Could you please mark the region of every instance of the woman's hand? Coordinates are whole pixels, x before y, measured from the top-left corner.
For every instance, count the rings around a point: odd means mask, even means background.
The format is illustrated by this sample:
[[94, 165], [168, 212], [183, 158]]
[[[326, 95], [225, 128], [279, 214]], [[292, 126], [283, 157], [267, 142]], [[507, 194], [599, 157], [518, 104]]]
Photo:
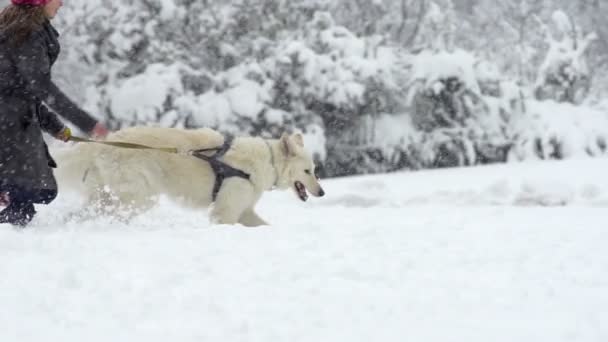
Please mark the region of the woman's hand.
[[99, 122], [94, 126], [94, 127], [90, 133], [90, 135], [94, 138], [105, 138], [109, 133], [108, 129], [106, 127], [103, 123]]
[[69, 127], [64, 127], [55, 137], [55, 138], [64, 142], [65, 142], [69, 141], [72, 135]]

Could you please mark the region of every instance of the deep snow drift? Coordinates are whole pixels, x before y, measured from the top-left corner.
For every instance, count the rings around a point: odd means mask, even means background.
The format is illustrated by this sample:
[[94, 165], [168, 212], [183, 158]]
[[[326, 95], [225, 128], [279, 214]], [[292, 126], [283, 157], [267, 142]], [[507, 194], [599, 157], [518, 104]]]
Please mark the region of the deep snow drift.
[[263, 198], [258, 211], [274, 226], [259, 229], [208, 225], [206, 213], [183, 209], [163, 199], [154, 210], [126, 225], [107, 218], [65, 222], [65, 215], [78, 207], [79, 199], [67, 192], [49, 207], [41, 207], [33, 226], [23, 231], [0, 224], [0, 341], [333, 341], [536, 341], [604, 341], [608, 339], [608, 178], [608, 159], [518, 164], [358, 177], [324, 181], [327, 197], [302, 203], [290, 192], [273, 192]]

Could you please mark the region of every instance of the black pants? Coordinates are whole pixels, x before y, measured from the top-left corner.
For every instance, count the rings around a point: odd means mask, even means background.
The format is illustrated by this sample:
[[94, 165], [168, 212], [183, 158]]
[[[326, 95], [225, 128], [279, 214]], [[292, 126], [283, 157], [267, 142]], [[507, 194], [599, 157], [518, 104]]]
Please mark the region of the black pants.
[[49, 204], [57, 197], [57, 190], [53, 189], [41, 189], [29, 190], [13, 186], [1, 187], [0, 192], [8, 192], [10, 200], [9, 204], [5, 209], [0, 212], [0, 223], [9, 223], [18, 226], [25, 227], [33, 218], [36, 213], [34, 204]]

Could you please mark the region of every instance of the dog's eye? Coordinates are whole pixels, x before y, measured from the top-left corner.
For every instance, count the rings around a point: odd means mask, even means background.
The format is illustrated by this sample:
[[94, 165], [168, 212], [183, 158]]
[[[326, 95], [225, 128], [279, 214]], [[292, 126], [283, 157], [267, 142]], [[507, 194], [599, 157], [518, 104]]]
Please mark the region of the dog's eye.
[[306, 174], [311, 175], [311, 170], [308, 169], [304, 171]]

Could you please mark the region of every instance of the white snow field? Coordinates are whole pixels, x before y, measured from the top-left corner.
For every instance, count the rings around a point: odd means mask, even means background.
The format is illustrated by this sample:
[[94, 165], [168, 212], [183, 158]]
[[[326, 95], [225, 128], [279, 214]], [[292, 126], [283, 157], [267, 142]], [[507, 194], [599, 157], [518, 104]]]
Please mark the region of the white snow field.
[[302, 203], [290, 192], [271, 192], [261, 200], [259, 211], [273, 226], [253, 229], [239, 226], [209, 226], [206, 213], [183, 209], [164, 199], [154, 210], [126, 225], [107, 218], [65, 222], [65, 216], [79, 205], [77, 196], [65, 193], [49, 207], [41, 207], [32, 226], [22, 231], [0, 224], [0, 342], [58, 341], [261, 341], [350, 341], [420, 341], [507, 342], [608, 341], [608, 159], [518, 164], [368, 176], [324, 181], [327, 197]]

